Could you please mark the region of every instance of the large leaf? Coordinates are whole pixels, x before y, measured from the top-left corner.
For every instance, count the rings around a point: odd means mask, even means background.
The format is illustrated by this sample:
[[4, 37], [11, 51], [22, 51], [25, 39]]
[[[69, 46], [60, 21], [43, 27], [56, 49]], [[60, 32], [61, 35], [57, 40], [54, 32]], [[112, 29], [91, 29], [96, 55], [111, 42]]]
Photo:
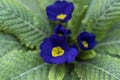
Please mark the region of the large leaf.
[[23, 44], [30, 48], [33, 48], [37, 46], [38, 48], [38, 46], [43, 39], [47, 36], [48, 36], [48, 35], [50, 31], [50, 27], [48, 23], [44, 23], [42, 20], [42, 18], [35, 16], [28, 10], [19, 3], [18, 1], [14, 0], [0, 0], [0, 30], [4, 31], [8, 33], [10, 33], [16, 36], [21, 42]]
[[10, 35], [6, 34], [2, 32], [0, 32], [0, 58], [7, 54], [11, 51], [15, 49], [16, 50], [22, 50], [26, 51], [28, 49], [24, 49], [26, 48], [23, 46], [21, 46], [21, 45], [17, 39]]
[[88, 61], [82, 62], [77, 63], [76, 66], [75, 70], [79, 78], [80, 76], [81, 80], [120, 80], [120, 66], [119, 68], [120, 64], [120, 60], [118, 60], [118, 59], [107, 56], [101, 56], [103, 57], [99, 56], [94, 59]]
[[120, 25], [119, 27], [120, 24], [117, 24], [113, 27], [115, 28], [110, 29], [107, 34], [107, 37], [99, 43], [97, 45], [95, 49], [96, 51], [100, 53], [104, 53], [109, 54], [114, 57], [120, 57]]
[[[25, 7], [34, 13], [39, 14], [39, 16], [41, 12], [41, 8], [38, 6], [40, 5], [39, 0], [33, 0], [35, 1], [31, 0], [17, 0], [22, 3], [24, 7]], [[41, 1], [41, 3], [42, 3], [42, 2]]]
[[88, 32], [89, 31], [92, 32], [97, 35], [97, 40], [99, 40], [99, 41], [105, 37], [106, 33], [106, 31], [110, 29], [112, 26], [113, 23], [114, 25], [116, 21], [120, 20], [120, 0], [92, 0], [91, 6], [90, 6], [86, 16], [82, 22], [88, 27], [86, 28]]
[[7, 54], [1, 58], [0, 59], [0, 68], [1, 72], [0, 70], [0, 76], [2, 80], [11, 80], [9, 79], [13, 78], [18, 75], [22, 75], [22, 73], [25, 73], [23, 72], [28, 71], [33, 68], [39, 66], [37, 65], [42, 64], [42, 62], [39, 57], [38, 51], [30, 51], [26, 52], [14, 50], [12, 51], [11, 51]]
[[[9, 79], [16, 80], [22, 79], [27, 80], [32, 80], [36, 78], [37, 79], [48, 80], [48, 77], [45, 76], [49, 75], [46, 73], [50, 72], [48, 70], [50, 67], [50, 65], [44, 64], [40, 58], [39, 53], [39, 51], [31, 51], [27, 49], [23, 46], [21, 46], [21, 45], [17, 39], [12, 36], [2, 32], [0, 32], [0, 43], [1, 41], [0, 46], [1, 44], [0, 49], [0, 71], [1, 69], [0, 74], [0, 79], [3, 80], [11, 80]], [[40, 75], [41, 73], [41, 77]]]
[[25, 72], [24, 72], [17, 76], [12, 78], [11, 80], [21, 80], [19, 79], [26, 80], [48, 80], [48, 75], [50, 68], [51, 65], [49, 65], [44, 63], [31, 69]]
[[[0, 71], [1, 69], [0, 74], [0, 79], [3, 80], [10, 80], [11, 78], [15, 78], [16, 76], [26, 74], [23, 72], [27, 72], [31, 71], [32, 68], [36, 69], [39, 66], [43, 67], [41, 66], [45, 64], [41, 61], [39, 54], [39, 51], [28, 51], [28, 49], [27, 49], [23, 46], [21, 46], [21, 45], [17, 39], [12, 36], [2, 32], [0, 32], [0, 43], [1, 41], [0, 46], [1, 44], [0, 49]], [[30, 80], [29, 78], [31, 78], [29, 75], [28, 78], [28, 80]], [[41, 75], [45, 71], [46, 69], [41, 73]], [[38, 76], [36, 74], [36, 73], [34, 75]], [[44, 78], [43, 80], [45, 80]], [[38, 73], [39, 75], [39, 72]], [[46, 76], [45, 77], [46, 79]]]

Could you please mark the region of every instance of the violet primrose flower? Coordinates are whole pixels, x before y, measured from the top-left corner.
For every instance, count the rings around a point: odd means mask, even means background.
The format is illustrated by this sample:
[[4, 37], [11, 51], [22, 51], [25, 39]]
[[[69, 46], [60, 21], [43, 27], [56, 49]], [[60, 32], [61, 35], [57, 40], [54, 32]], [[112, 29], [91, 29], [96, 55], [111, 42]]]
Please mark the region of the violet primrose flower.
[[78, 37], [78, 42], [81, 49], [85, 50], [89, 50], [95, 47], [97, 43], [95, 40], [95, 38], [96, 38], [94, 34], [91, 34], [87, 32], [82, 32], [84, 33], [80, 33]]
[[66, 38], [70, 33], [71, 35], [71, 31], [66, 29], [65, 28], [65, 27], [61, 25], [57, 25], [54, 30], [55, 34], [58, 34], [60, 36], [64, 36]]
[[48, 17], [50, 20], [55, 21], [60, 20], [58, 21], [66, 22], [70, 20], [72, 16], [72, 13], [74, 9], [73, 3], [64, 1], [56, 1], [55, 3], [47, 7], [46, 10]]
[[78, 53], [77, 49], [73, 47], [69, 48], [67, 43], [65, 39], [61, 37], [56, 34], [54, 34], [49, 37], [51, 38], [46, 38], [43, 42], [40, 47], [41, 51], [40, 55], [45, 62], [53, 64], [69, 63], [73, 62]]

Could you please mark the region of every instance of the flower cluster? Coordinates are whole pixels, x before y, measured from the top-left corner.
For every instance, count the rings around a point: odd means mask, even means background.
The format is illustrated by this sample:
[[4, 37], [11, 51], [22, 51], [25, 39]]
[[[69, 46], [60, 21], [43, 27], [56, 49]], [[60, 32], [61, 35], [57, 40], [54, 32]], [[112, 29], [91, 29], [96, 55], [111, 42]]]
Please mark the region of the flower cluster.
[[[70, 36], [71, 32], [71, 31], [66, 29], [65, 26], [61, 25], [62, 24], [57, 24], [55, 28], [54, 29], [54, 33], [49, 37], [44, 39], [43, 43], [40, 45], [40, 49], [41, 49], [40, 55], [45, 62], [53, 64], [70, 63], [74, 61], [76, 56], [78, 55], [78, 51], [76, 47], [74, 46], [70, 46], [67, 41], [67, 37]], [[48, 17], [51, 21], [58, 21], [62, 23], [63, 22], [68, 22], [72, 17], [72, 13], [74, 9], [74, 7], [73, 3], [65, 1], [56, 1], [54, 4], [50, 5], [46, 8], [46, 12]], [[84, 33], [80, 33], [77, 39], [79, 45], [82, 50], [89, 50], [93, 48], [96, 44], [95, 37], [95, 35], [87, 32], [82, 32]]]

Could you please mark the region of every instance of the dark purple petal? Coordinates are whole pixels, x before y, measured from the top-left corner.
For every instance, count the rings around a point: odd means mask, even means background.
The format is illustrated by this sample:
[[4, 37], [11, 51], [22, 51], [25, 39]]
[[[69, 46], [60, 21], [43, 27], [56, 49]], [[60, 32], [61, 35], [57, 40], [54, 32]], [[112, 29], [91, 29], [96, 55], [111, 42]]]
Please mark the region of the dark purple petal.
[[[87, 32], [82, 32], [84, 33], [79, 34], [78, 38], [78, 42], [81, 49], [85, 50], [89, 50], [93, 48], [94, 48], [97, 43], [96, 44], [95, 37], [96, 39], [95, 35]], [[88, 47], [84, 47], [83, 42], [84, 41], [86, 41], [88, 45]]]
[[73, 3], [70, 2], [66, 7], [64, 11], [65, 14], [70, 15], [71, 15], [72, 11], [73, 13], [74, 7]]
[[54, 30], [56, 35], [57, 33], [58, 35], [61, 34], [66, 38], [71, 32], [70, 30], [65, 29], [65, 27], [61, 25], [57, 25]]
[[51, 53], [52, 48], [54, 47], [51, 42], [50, 39], [51, 38], [46, 38], [43, 43], [42, 43], [40, 47], [41, 51], [41, 53], [39, 54], [43, 55], [41, 54], [49, 56], [52, 55], [48, 53]]
[[[72, 11], [73, 13], [74, 8], [73, 4], [71, 2], [61, 1], [57, 1], [52, 5], [51, 5], [46, 8], [46, 12], [48, 16], [49, 19], [54, 21], [59, 20], [63, 22], [66, 22], [71, 19]], [[60, 14], [64, 14], [67, 15], [65, 19], [64, 20], [58, 19], [57, 18], [58, 14], [59, 16]]]
[[65, 50], [69, 49], [68, 48], [68, 45], [64, 36], [59, 36], [58, 34], [55, 34], [51, 35], [51, 36], [50, 40], [51, 38], [51, 43], [55, 46], [60, 46]]
[[89, 43], [93, 43], [91, 42], [95, 41], [95, 36], [96, 35], [93, 34], [89, 35], [89, 39], [86, 41]]
[[92, 42], [94, 43], [89, 43], [89, 48], [91, 49], [95, 47], [97, 43], [98, 42]]
[[71, 15], [67, 15], [67, 17], [62, 21], [65, 22], [66, 22], [70, 20], [72, 16]]
[[67, 52], [67, 57], [68, 55], [67, 62], [68, 63], [70, 63], [74, 61], [76, 56], [78, 55], [78, 50], [75, 48], [69, 48], [69, 50]]
[[65, 6], [69, 4], [65, 1], [56, 1], [54, 5], [55, 6], [60, 9], [65, 10], [63, 8], [67, 7]]
[[66, 54], [65, 56], [66, 53], [64, 53], [64, 55], [57, 57], [52, 57], [50, 58], [50, 62], [55, 63], [53, 64], [58, 64], [65, 63], [65, 62], [67, 58]]
[[54, 9], [54, 6], [50, 6], [46, 8], [46, 13], [47, 11], [48, 18], [54, 21], [57, 20], [56, 16], [61, 12], [55, 10], [57, 9]]
[[59, 25], [57, 25], [54, 30], [56, 34], [57, 33], [62, 33], [62, 34], [66, 33], [67, 30], [63, 27], [65, 26]]

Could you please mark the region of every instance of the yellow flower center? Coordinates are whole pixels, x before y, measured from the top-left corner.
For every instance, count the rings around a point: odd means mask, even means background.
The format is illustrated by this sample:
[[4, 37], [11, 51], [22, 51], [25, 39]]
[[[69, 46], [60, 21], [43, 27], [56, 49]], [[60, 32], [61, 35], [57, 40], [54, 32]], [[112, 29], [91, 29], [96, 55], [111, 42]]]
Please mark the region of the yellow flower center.
[[59, 14], [58, 16], [57, 14], [57, 19], [64, 20], [65, 19], [67, 15], [65, 14]]
[[59, 36], [63, 36], [63, 34], [62, 33], [58, 33]]
[[57, 46], [58, 47], [54, 47], [52, 50], [52, 56], [55, 57], [62, 56], [64, 53], [64, 51], [61, 47]]
[[88, 48], [89, 44], [85, 41], [82, 41], [84, 47], [87, 48]]

